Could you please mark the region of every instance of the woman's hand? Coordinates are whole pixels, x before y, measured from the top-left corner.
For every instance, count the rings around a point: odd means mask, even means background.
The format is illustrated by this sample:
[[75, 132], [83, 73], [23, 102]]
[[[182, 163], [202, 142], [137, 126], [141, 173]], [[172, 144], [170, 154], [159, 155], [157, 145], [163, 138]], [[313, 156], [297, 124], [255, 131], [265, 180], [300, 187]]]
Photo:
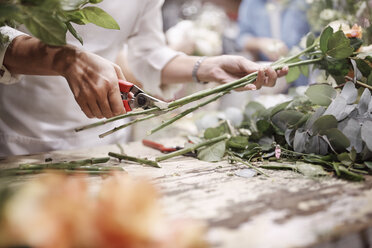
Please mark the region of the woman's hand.
[[[62, 74], [67, 80], [75, 98], [80, 107], [87, 117], [92, 118], [94, 117], [99, 118], [110, 118], [117, 115], [124, 114], [125, 110], [121, 98], [118, 83], [119, 79], [125, 80], [122, 72], [119, 66], [95, 54], [86, 52], [77, 52], [69, 65], [65, 67]], [[65, 61], [71, 61], [70, 59]]]
[[198, 71], [197, 75], [200, 81], [212, 81], [220, 83], [228, 83], [239, 79], [251, 73], [258, 71], [257, 79], [254, 84], [249, 84], [243, 88], [245, 90], [252, 90], [259, 89], [263, 86], [273, 87], [275, 85], [277, 78], [286, 75], [288, 72], [288, 68], [284, 67], [283, 69], [276, 71], [270, 67], [264, 67], [258, 64], [244, 58], [240, 56], [224, 55], [223, 56], [211, 57], [204, 60], [201, 65]]

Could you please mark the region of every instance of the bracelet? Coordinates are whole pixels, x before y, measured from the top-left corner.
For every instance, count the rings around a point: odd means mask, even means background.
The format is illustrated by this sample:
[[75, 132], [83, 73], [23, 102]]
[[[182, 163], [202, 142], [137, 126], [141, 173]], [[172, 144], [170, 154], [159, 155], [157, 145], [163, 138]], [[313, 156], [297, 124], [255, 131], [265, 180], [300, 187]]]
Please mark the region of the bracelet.
[[204, 57], [199, 58], [196, 62], [193, 68], [192, 73], [192, 77], [194, 82], [203, 84], [207, 84], [209, 82], [201, 82], [197, 76], [197, 73], [199, 69], [201, 64], [207, 57], [204, 56]]

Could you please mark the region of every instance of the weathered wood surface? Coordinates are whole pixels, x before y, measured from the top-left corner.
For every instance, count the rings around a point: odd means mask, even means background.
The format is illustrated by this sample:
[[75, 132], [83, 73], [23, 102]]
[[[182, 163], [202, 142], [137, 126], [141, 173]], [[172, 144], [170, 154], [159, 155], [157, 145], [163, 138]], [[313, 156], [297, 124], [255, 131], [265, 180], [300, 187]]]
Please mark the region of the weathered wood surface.
[[[290, 171], [279, 171], [265, 170], [271, 177], [258, 176], [251, 178], [238, 177], [234, 174], [245, 167], [241, 165], [231, 165], [226, 162], [214, 163], [208, 163], [185, 157], [179, 157], [162, 163], [162, 169], [143, 166], [131, 163], [120, 163], [130, 175], [149, 177], [161, 190], [165, 211], [172, 217], [193, 218], [205, 221], [209, 226], [208, 238], [214, 247], [242, 248], [247, 247], [261, 248], [278, 247], [314, 247], [325, 248], [332, 247], [353, 248], [372, 247], [372, 177], [368, 177], [364, 183], [352, 183], [332, 178], [313, 180]], [[37, 155], [10, 157], [0, 161], [1, 168], [17, 167], [20, 163], [31, 162], [42, 162], [47, 158], [53, 158], [54, 161], [80, 159], [92, 157], [106, 156], [109, 151], [120, 152], [119, 146], [109, 146], [99, 148], [70, 151], [59, 151]], [[126, 153], [131, 155], [152, 158], [160, 154], [156, 150], [144, 147], [139, 142], [123, 146]], [[91, 177], [90, 181], [93, 188], [101, 182], [101, 177]], [[11, 183], [18, 184], [36, 175], [20, 177]], [[167, 145], [183, 144], [180, 139], [167, 140]], [[114, 158], [110, 163], [119, 164]]]

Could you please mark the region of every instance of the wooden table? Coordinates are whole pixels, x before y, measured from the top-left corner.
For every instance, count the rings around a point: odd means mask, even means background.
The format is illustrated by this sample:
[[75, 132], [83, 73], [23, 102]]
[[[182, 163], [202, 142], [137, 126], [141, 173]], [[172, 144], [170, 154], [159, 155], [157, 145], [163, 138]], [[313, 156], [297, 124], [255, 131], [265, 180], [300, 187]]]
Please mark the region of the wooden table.
[[[193, 218], [206, 221], [209, 225], [208, 239], [214, 247], [244, 248], [248, 247], [261, 248], [278, 247], [357, 248], [372, 247], [372, 177], [368, 177], [364, 183], [353, 183], [333, 178], [320, 179], [316, 180], [307, 178], [291, 171], [280, 171], [264, 170], [272, 177], [257, 176], [252, 178], [238, 177], [235, 173], [246, 167], [236, 165], [231, 165], [226, 162], [214, 163], [208, 163], [185, 157], [177, 157], [161, 164], [161, 169], [143, 166], [131, 163], [120, 163], [130, 175], [150, 177], [161, 189], [163, 194], [162, 200], [166, 211], [171, 217]], [[107, 156], [108, 151], [120, 152], [119, 146], [113, 145], [99, 148], [70, 151], [60, 151], [30, 156], [20, 156], [5, 158], [0, 161], [0, 168], [17, 167], [20, 163], [31, 162], [41, 162], [50, 157], [55, 161], [79, 159], [103, 156]], [[144, 147], [138, 142], [123, 146], [126, 153], [131, 155], [152, 158], [160, 154], [156, 150]], [[19, 184], [34, 176], [20, 177], [11, 184]], [[180, 139], [167, 140], [168, 145], [183, 144]], [[101, 177], [93, 177], [90, 181], [92, 186], [99, 184]], [[109, 163], [118, 164], [114, 159]]]

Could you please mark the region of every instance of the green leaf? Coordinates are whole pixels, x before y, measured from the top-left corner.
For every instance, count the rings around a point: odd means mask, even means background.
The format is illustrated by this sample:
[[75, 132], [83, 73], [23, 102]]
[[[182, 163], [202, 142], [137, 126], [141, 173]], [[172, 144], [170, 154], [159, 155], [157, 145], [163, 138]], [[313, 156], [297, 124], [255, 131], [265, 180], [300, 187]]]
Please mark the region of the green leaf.
[[80, 7], [88, 2], [87, 0], [60, 0], [61, 6], [64, 11], [67, 11], [76, 10]]
[[352, 165], [354, 161], [351, 158], [349, 153], [343, 152], [345, 153], [338, 154], [337, 157], [340, 162], [344, 165], [348, 166]]
[[328, 130], [327, 130], [324, 132], [329, 141], [333, 148], [336, 152], [343, 151], [344, 151], [350, 146], [350, 142], [348, 138], [339, 130], [337, 128], [333, 128]]
[[83, 40], [81, 36], [79, 35], [75, 29], [71, 24], [72, 23], [67, 22], [69, 23], [66, 23], [66, 25], [69, 31], [81, 44], [82, 46], [83, 44]]
[[322, 116], [315, 121], [313, 125], [312, 130], [313, 135], [318, 135], [316, 134], [324, 135], [326, 130], [333, 128], [337, 128], [338, 123], [336, 119], [333, 115], [325, 115], [323, 116]]
[[65, 15], [68, 20], [69, 21], [77, 24], [82, 25], [89, 23], [89, 21], [85, 19], [85, 17], [81, 11], [68, 11], [70, 12], [65, 12]]
[[364, 41], [358, 38], [352, 37], [353, 38], [349, 38], [351, 47], [352, 47], [354, 51], [356, 51], [362, 46], [363, 42]]
[[348, 105], [345, 99], [340, 95], [334, 99], [325, 112], [324, 115], [334, 115], [335, 117], [338, 121], [341, 121], [346, 118], [351, 114], [351, 112], [355, 110], [357, 106], [356, 104]]
[[104, 0], [89, 0], [90, 3], [95, 4], [102, 2]]
[[246, 149], [248, 147], [249, 141], [248, 143], [248, 138], [244, 136], [237, 136], [230, 138], [227, 142], [227, 147], [237, 149]]
[[324, 170], [322, 166], [318, 165], [310, 164], [311, 163], [296, 162], [296, 169], [297, 171], [305, 176], [312, 178], [317, 177], [328, 176], [329, 174]]
[[221, 161], [224, 155], [225, 155], [226, 147], [226, 143], [225, 141], [221, 141], [198, 151], [198, 159], [208, 162], [216, 162]]
[[371, 71], [367, 79], [367, 84], [371, 86], [372, 86], [372, 71]]
[[298, 67], [291, 67], [289, 70], [288, 74], [286, 76], [286, 82], [289, 83], [290, 83], [296, 80], [300, 77], [301, 73], [300, 68]]
[[117, 29], [119, 30], [120, 28], [116, 21], [106, 12], [98, 7], [90, 6], [91, 7], [86, 7], [81, 10], [87, 20], [92, 23], [98, 26], [109, 29]]
[[320, 38], [320, 47], [321, 51], [325, 54], [328, 50], [328, 41], [331, 36], [332, 36], [333, 32], [333, 31], [332, 27], [328, 26], [322, 32]]
[[277, 114], [272, 117], [272, 122], [283, 131], [285, 131], [287, 128], [288, 127], [296, 124], [302, 118], [304, 114], [295, 110], [284, 110], [277, 113]]
[[327, 50], [326, 54], [334, 58], [338, 59], [342, 59], [347, 58], [352, 55], [354, 51], [353, 47], [351, 47], [350, 42], [350, 41], [345, 35], [342, 30], [339, 30], [329, 37], [328, 41]]
[[306, 47], [309, 47], [314, 44], [315, 40], [315, 36], [314, 33], [311, 32], [307, 34], [306, 39]]
[[51, 45], [57, 46], [66, 44], [66, 35], [67, 29], [66, 25], [62, 22], [53, 17], [50, 12], [38, 10], [31, 8], [26, 12], [24, 18], [24, 23], [27, 28], [34, 36], [38, 38], [45, 43]]
[[340, 129], [345, 136], [350, 140], [350, 146], [348, 149], [349, 151], [352, 147], [353, 148], [359, 153], [362, 151], [363, 147], [363, 142], [361, 138], [361, 127], [360, 123], [356, 120], [352, 118], [351, 118], [347, 120], [346, 119], [346, 124], [344, 128]]
[[266, 109], [263, 105], [257, 102], [252, 101], [247, 104], [244, 111], [245, 116], [249, 118], [252, 118], [252, 116], [256, 116], [261, 112], [265, 111]]
[[365, 161], [364, 163], [370, 171], [371, 169], [372, 171], [372, 162], [370, 161]]
[[370, 152], [371, 150], [372, 152], [372, 121], [365, 121], [362, 126], [361, 131], [361, 136], [363, 140], [366, 144]]
[[331, 86], [326, 84], [317, 84], [310, 86], [305, 93], [306, 96], [315, 104], [323, 106], [328, 106], [336, 96], [337, 95], [337, 91]]
[[228, 128], [226, 127], [225, 122], [224, 123], [217, 127], [213, 128], [209, 128], [205, 130], [204, 134], [204, 138], [206, 139], [210, 139], [218, 137], [224, 134], [229, 132]]
[[363, 92], [363, 93], [360, 98], [357, 109], [358, 109], [358, 114], [361, 115], [365, 115], [368, 110], [368, 107], [371, 101], [371, 94], [370, 90], [366, 88]]
[[271, 117], [278, 113], [279, 112], [287, 108], [287, 106], [293, 101], [286, 101], [288, 102], [284, 102], [275, 106], [271, 111], [270, 115]]

